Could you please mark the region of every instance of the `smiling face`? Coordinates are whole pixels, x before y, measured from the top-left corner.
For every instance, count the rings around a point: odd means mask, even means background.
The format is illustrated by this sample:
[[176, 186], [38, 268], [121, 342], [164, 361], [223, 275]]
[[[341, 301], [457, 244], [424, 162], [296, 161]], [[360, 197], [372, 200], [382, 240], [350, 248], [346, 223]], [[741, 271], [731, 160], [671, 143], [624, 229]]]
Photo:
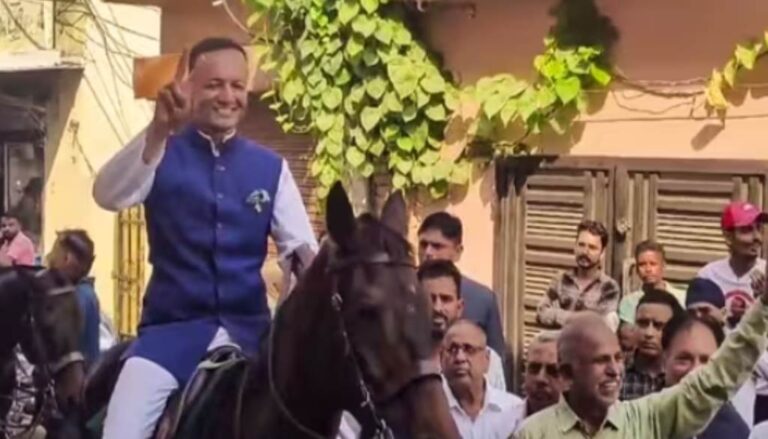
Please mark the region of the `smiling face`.
[[247, 85], [248, 69], [247, 62], [243, 54], [235, 49], [223, 49], [202, 54], [196, 62], [191, 74], [192, 90], [191, 96], [193, 120], [200, 129], [210, 135], [224, 134], [233, 131], [244, 116], [247, 105]]
[[578, 338], [578, 342], [569, 348], [573, 352], [571, 360], [561, 363], [561, 375], [563, 376], [565, 388], [580, 401], [595, 405], [606, 410], [618, 400], [624, 373], [624, 357], [616, 335], [603, 324], [583, 328], [583, 332]]

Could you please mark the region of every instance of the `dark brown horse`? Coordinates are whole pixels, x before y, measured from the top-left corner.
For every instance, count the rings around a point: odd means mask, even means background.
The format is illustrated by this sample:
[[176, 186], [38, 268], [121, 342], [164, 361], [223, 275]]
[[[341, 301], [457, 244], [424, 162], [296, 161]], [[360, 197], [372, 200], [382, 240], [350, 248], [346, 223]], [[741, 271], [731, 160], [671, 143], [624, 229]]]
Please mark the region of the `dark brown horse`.
[[84, 376], [83, 358], [79, 351], [78, 345], [82, 324], [78, 300], [74, 287], [57, 272], [36, 267], [18, 266], [0, 269], [0, 372], [0, 417], [2, 428], [0, 434], [7, 433], [4, 423], [11, 405], [11, 400], [16, 383], [15, 371], [16, 359], [15, 346], [20, 346], [25, 356], [35, 367], [36, 406], [34, 423], [45, 425], [53, 437], [70, 437], [67, 428], [71, 428], [74, 422], [62, 429], [60, 414], [72, 414], [79, 405]]
[[166, 415], [161, 423], [157, 437], [276, 438], [333, 438], [336, 434], [342, 411], [347, 410], [362, 422], [363, 437], [460, 438], [451, 417], [436, 365], [429, 362], [432, 350], [428, 297], [418, 289], [412, 252], [405, 238], [407, 217], [404, 200], [400, 194], [392, 195], [386, 203], [380, 220], [366, 214], [356, 220], [346, 194], [339, 184], [329, 193], [326, 217], [329, 238], [301, 277], [290, 295], [279, 307], [260, 355], [255, 361], [247, 362], [229, 390], [218, 392], [210, 409], [181, 415], [180, 423]]

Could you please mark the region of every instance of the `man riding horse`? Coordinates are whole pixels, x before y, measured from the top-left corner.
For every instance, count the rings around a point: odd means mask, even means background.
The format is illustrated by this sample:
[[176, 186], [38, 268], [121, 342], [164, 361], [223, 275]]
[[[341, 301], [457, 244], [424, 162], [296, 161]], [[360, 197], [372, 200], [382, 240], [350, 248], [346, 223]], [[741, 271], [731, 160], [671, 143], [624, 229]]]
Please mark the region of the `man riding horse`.
[[186, 382], [207, 352], [224, 345], [237, 345], [247, 354], [254, 354], [270, 320], [264, 284], [260, 271], [267, 253], [267, 237], [271, 234], [283, 260], [303, 245], [316, 253], [317, 245], [300, 193], [284, 158], [237, 133], [237, 126], [245, 114], [248, 101], [248, 65], [243, 47], [227, 38], [210, 38], [201, 41], [182, 57], [174, 81], [159, 92], [154, 117], [149, 126], [109, 161], [98, 173], [93, 192], [99, 206], [115, 211], [144, 203], [153, 272], [147, 290], [137, 339], [129, 349], [107, 409], [104, 438], [149, 438], [170, 394]]

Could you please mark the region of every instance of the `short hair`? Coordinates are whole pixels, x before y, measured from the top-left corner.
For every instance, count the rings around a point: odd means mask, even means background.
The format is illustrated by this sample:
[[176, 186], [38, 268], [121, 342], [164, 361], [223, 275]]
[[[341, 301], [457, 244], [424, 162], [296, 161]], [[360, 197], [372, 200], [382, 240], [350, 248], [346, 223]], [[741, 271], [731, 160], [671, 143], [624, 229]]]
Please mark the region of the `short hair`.
[[95, 258], [95, 248], [94, 243], [86, 231], [82, 229], [67, 229], [58, 232], [58, 241], [63, 248], [77, 258], [81, 265], [81, 270], [80, 277], [86, 276], [91, 269]]
[[463, 228], [461, 220], [457, 217], [446, 212], [442, 211], [428, 215], [421, 224], [418, 230], [418, 234], [420, 234], [430, 230], [437, 230], [448, 239], [453, 241], [457, 244], [461, 244], [463, 239]]
[[570, 363], [576, 359], [576, 352], [577, 346], [583, 345], [585, 341], [590, 334], [589, 330], [602, 330], [614, 334], [606, 323], [604, 317], [594, 311], [588, 310], [576, 312], [569, 320], [560, 332], [557, 343], [558, 359], [560, 364], [566, 364]]
[[445, 277], [450, 277], [456, 286], [457, 298], [461, 298], [461, 282], [462, 278], [460, 272], [453, 262], [449, 260], [428, 260], [421, 264], [417, 272], [417, 277], [420, 282], [424, 280]]
[[667, 350], [670, 347], [675, 337], [681, 332], [689, 330], [697, 324], [701, 324], [711, 331], [718, 347], [722, 344], [725, 338], [725, 334], [722, 325], [714, 319], [710, 317], [698, 317], [694, 315], [684, 314], [675, 317], [666, 324], [662, 331], [662, 337], [661, 341], [663, 350]]
[[540, 332], [531, 340], [531, 344], [538, 343], [538, 344], [551, 343], [556, 343], [560, 336], [560, 331], [545, 330]]
[[592, 220], [582, 220], [577, 227], [577, 237], [581, 232], [585, 231], [593, 235], [600, 237], [602, 248], [605, 249], [608, 243], [608, 233], [606, 227], [600, 222]]
[[667, 259], [663, 245], [655, 241], [651, 240], [645, 240], [636, 245], [634, 253], [635, 259], [639, 258], [640, 255], [647, 252], [654, 252], [659, 254], [663, 260]]
[[685, 311], [677, 299], [671, 294], [665, 290], [651, 287], [643, 287], [643, 295], [639, 301], [636, 309], [645, 304], [659, 304], [668, 306], [672, 312], [673, 317], [684, 314]]
[[189, 71], [193, 69], [201, 55], [212, 52], [229, 49], [235, 50], [239, 52], [247, 59], [247, 55], [242, 45], [230, 38], [226, 37], [208, 37], [197, 42], [191, 49], [189, 53], [188, 64]]
[[11, 209], [13, 210], [9, 210], [2, 213], [1, 217], [4, 218], [14, 219], [21, 223], [21, 216], [19, 211], [15, 209]]
[[446, 334], [453, 328], [462, 325], [466, 325], [471, 327], [475, 329], [482, 334], [485, 340], [485, 344], [487, 345], [487, 333], [485, 329], [481, 325], [474, 321], [470, 319], [464, 318], [459, 318], [450, 324], [446, 330]]

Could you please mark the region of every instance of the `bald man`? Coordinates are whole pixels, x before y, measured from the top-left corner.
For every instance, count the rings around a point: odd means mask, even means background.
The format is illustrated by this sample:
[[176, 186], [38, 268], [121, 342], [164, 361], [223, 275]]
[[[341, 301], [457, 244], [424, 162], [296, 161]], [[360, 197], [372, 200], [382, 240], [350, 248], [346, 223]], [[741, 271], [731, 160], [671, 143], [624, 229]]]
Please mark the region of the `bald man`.
[[445, 379], [445, 389], [452, 416], [463, 439], [508, 438], [517, 428], [521, 420], [521, 411], [517, 409], [523, 402], [519, 397], [489, 385], [486, 381], [486, 374], [489, 367], [490, 356], [485, 331], [477, 324], [464, 318], [453, 323], [445, 334], [441, 356], [442, 369]]
[[703, 429], [722, 405], [728, 401], [749, 377], [760, 355], [766, 348], [765, 334], [768, 330], [768, 291], [764, 288], [755, 304], [710, 362], [673, 387], [632, 401], [617, 402], [624, 375], [624, 361], [622, 351], [616, 336], [599, 315], [592, 313], [580, 313], [567, 323], [558, 341], [558, 349], [560, 374], [568, 390], [559, 403], [528, 418], [516, 438], [521, 439], [543, 439], [547, 438], [580, 439], [586, 436], [604, 439], [632, 438], [659, 439], [691, 437]]

